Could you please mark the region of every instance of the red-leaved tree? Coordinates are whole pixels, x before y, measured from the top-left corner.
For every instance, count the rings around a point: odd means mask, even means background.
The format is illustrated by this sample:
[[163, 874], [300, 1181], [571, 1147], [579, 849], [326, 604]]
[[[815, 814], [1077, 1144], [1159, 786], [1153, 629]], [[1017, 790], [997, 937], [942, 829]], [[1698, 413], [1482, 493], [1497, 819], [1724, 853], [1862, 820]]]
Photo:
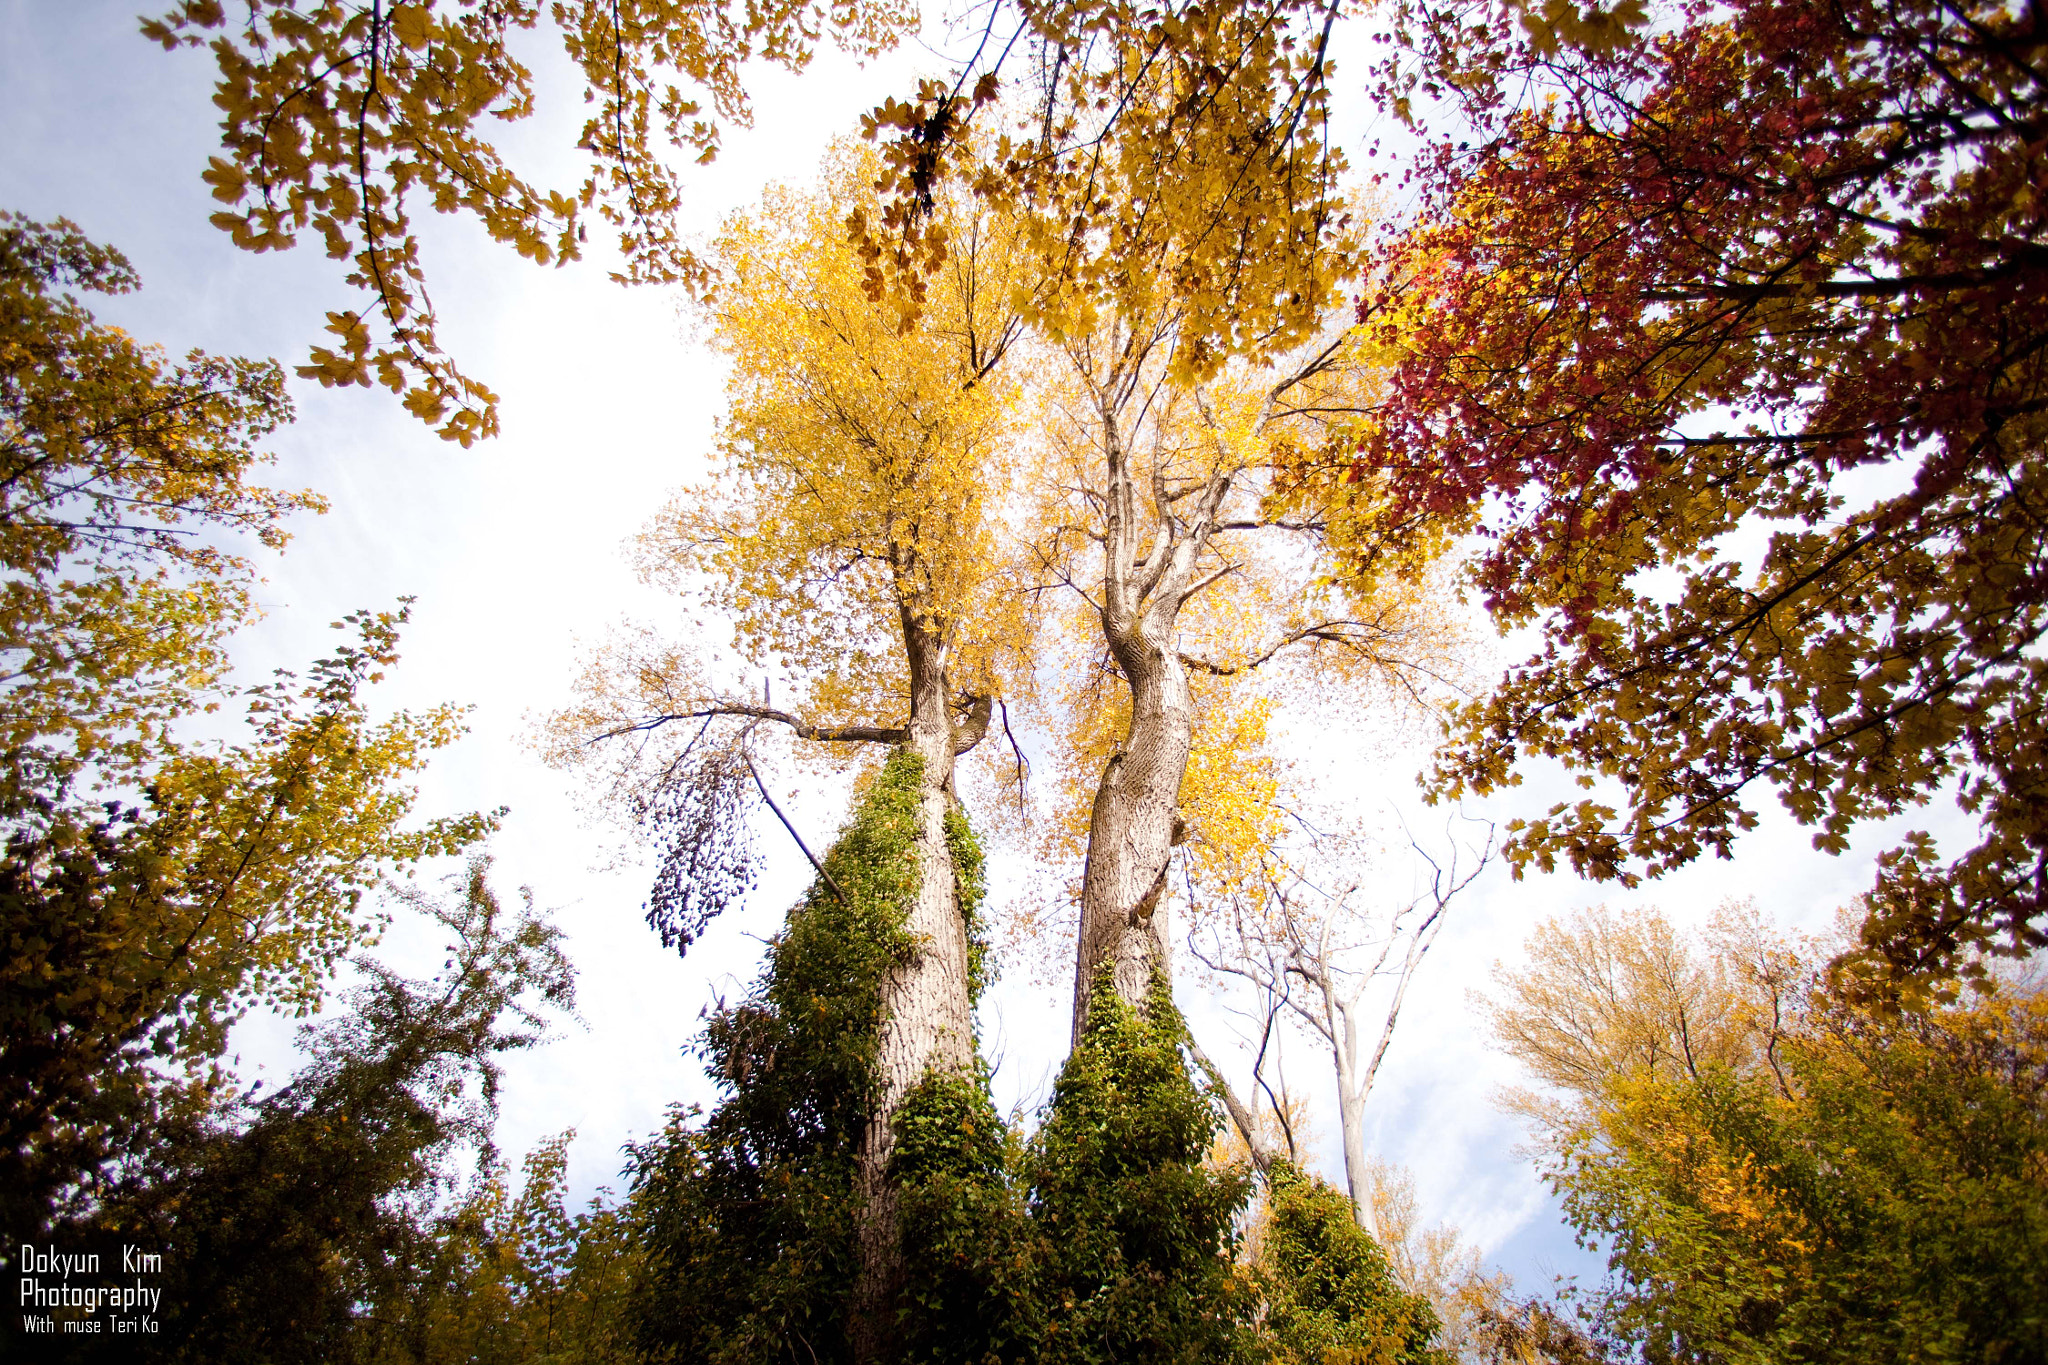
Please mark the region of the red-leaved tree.
[[1917, 832], [1883, 856], [1865, 942], [1903, 972], [1939, 967], [1973, 944], [2022, 951], [2048, 941], [2048, 662], [2040, 646], [2048, 618], [2048, 363], [2048, 28], [2037, 0], [1745, 0], [1658, 9], [1409, 8], [1402, 19], [1410, 65], [1386, 67], [1389, 98], [1437, 97], [1466, 130], [1434, 143], [1417, 165], [1418, 209], [1359, 315], [1399, 357], [1388, 401], [1352, 466], [1314, 471], [1480, 533], [1474, 578], [1499, 622], [1538, 630], [1540, 649], [1459, 714], [1434, 782], [1446, 796], [1510, 786], [1532, 756], [1562, 761], [1593, 793], [1510, 828], [1514, 861], [1629, 882], [1729, 848], [1767, 786], [1826, 850], [1841, 851], [1853, 826], [1953, 793], [1978, 824], [1974, 848], [1943, 850]]

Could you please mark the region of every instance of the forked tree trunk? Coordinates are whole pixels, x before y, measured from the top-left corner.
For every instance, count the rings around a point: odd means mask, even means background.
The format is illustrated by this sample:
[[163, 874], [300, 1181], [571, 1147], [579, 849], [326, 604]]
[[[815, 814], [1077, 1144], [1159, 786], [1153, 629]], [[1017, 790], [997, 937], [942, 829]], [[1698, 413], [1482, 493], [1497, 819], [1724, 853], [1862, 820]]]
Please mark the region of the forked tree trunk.
[[1177, 827], [1180, 790], [1192, 744], [1195, 714], [1185, 669], [1172, 645], [1178, 602], [1146, 614], [1164, 620], [1113, 621], [1105, 614], [1105, 632], [1133, 694], [1128, 737], [1104, 770], [1093, 804], [1081, 899], [1072, 1030], [1078, 1044], [1098, 972], [1111, 963], [1111, 984], [1121, 999], [1143, 1010], [1155, 972], [1168, 969], [1166, 928], [1160, 914]]
[[912, 686], [911, 715], [905, 747], [922, 761], [914, 847], [918, 870], [917, 891], [904, 927], [917, 945], [908, 958], [891, 968], [883, 979], [874, 1101], [859, 1152], [856, 1180], [860, 1200], [857, 1285], [848, 1327], [855, 1361], [872, 1362], [888, 1358], [893, 1339], [892, 1308], [902, 1273], [896, 1191], [888, 1176], [897, 1113], [906, 1096], [929, 1071], [968, 1073], [975, 1061], [968, 973], [968, 947], [944, 819], [953, 800], [954, 756], [980, 736], [955, 727], [947, 710], [946, 645], [905, 619]]
[[[1117, 995], [1143, 1011], [1154, 974], [1167, 971], [1167, 939], [1159, 908], [1165, 896], [1172, 848], [1182, 835], [1177, 809], [1196, 724], [1186, 665], [1178, 645], [1179, 615], [1190, 599], [1233, 567], [1206, 556], [1219, 531], [1265, 525], [1257, 516], [1224, 524], [1223, 508], [1243, 473], [1241, 437], [1227, 440], [1205, 398], [1195, 393], [1213, 459], [1204, 474], [1166, 468], [1167, 381], [1146, 378], [1153, 347], [1165, 342], [1172, 328], [1163, 325], [1148, 337], [1139, 329], [1117, 335], [1106, 370], [1094, 373], [1088, 353], [1076, 352], [1077, 376], [1088, 388], [1106, 464], [1106, 479], [1091, 502], [1102, 509], [1103, 578], [1098, 606], [1105, 641], [1131, 690], [1132, 712], [1124, 743], [1105, 769], [1093, 805], [1080, 905], [1073, 1024], [1077, 1044], [1087, 1016], [1091, 993], [1106, 964]], [[1328, 346], [1266, 395], [1251, 432], [1257, 435], [1274, 416], [1282, 393], [1327, 368], [1336, 349]], [[1131, 445], [1151, 422], [1155, 464], [1147, 470], [1134, 465]], [[1218, 671], [1256, 666], [1292, 640], [1328, 637], [1336, 622], [1300, 630], [1251, 663]]]
[[1125, 740], [1105, 769], [1093, 805], [1081, 896], [1072, 1032], [1079, 1043], [1097, 975], [1109, 963], [1113, 989], [1143, 1013], [1155, 972], [1168, 972], [1167, 937], [1159, 909], [1165, 895], [1172, 849], [1179, 837], [1178, 805], [1196, 721], [1187, 672], [1178, 648], [1178, 615], [1192, 593], [1200, 589], [1196, 570], [1232, 481], [1230, 471], [1217, 469], [1197, 488], [1182, 490], [1187, 515], [1176, 518], [1156, 477], [1152, 496], [1156, 523], [1148, 537], [1139, 515], [1139, 487], [1110, 390], [1097, 393], [1107, 459], [1104, 571], [1099, 614], [1106, 644], [1131, 690], [1132, 708]]

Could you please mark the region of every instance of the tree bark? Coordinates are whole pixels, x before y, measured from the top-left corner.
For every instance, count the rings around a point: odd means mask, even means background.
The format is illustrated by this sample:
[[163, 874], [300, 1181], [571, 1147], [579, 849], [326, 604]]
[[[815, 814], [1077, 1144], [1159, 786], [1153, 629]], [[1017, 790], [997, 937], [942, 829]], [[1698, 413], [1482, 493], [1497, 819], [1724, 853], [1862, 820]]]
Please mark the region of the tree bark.
[[[1159, 909], [1166, 892], [1171, 850], [1182, 834], [1177, 809], [1196, 722], [1188, 676], [1177, 645], [1179, 611], [1200, 586], [1196, 569], [1217, 527], [1217, 512], [1232, 486], [1233, 470], [1215, 469], [1200, 487], [1182, 492], [1190, 514], [1177, 517], [1166, 493], [1163, 471], [1153, 470], [1149, 494], [1142, 495], [1117, 414], [1113, 382], [1095, 391], [1107, 459], [1103, 584], [1099, 610], [1105, 642], [1131, 691], [1131, 714], [1125, 740], [1106, 766], [1093, 804], [1080, 907], [1072, 1033], [1078, 1045], [1098, 972], [1109, 963], [1113, 989], [1142, 1013], [1154, 973], [1168, 973], [1167, 937]], [[1139, 516], [1140, 496], [1149, 496], [1154, 523], [1148, 530]]]
[[[922, 760], [914, 851], [918, 868], [918, 888], [905, 925], [916, 947], [884, 976], [873, 1104], [857, 1159], [859, 1271], [848, 1328], [855, 1361], [866, 1363], [888, 1358], [894, 1338], [892, 1311], [902, 1272], [896, 1191], [888, 1175], [896, 1116], [907, 1094], [931, 1071], [968, 1073], [975, 1060], [966, 935], [944, 820], [954, 801], [953, 770], [955, 754], [980, 736], [972, 724], [956, 728], [948, 711], [947, 642], [914, 620], [906, 608], [903, 624], [911, 677], [911, 714], [904, 747]], [[983, 728], [987, 713], [977, 710]]]
[[1375, 1241], [1384, 1244], [1369, 1177], [1364, 1134], [1364, 1107], [1368, 1088], [1360, 1082], [1356, 1065], [1357, 1045], [1355, 1021], [1352, 1010], [1326, 996], [1326, 1002], [1332, 1005], [1330, 1038], [1338, 1084], [1341, 1139], [1347, 1183], [1356, 1221]]
[[1144, 628], [1105, 620], [1105, 632], [1133, 693], [1130, 727], [1122, 749], [1109, 759], [1093, 802], [1081, 900], [1072, 1027], [1074, 1042], [1079, 1041], [1098, 972], [1108, 962], [1117, 996], [1142, 1011], [1155, 973], [1169, 970], [1165, 924], [1160, 912], [1176, 835], [1179, 794], [1193, 740], [1194, 714], [1186, 672], [1172, 646], [1177, 600], [1157, 625], [1166, 644], [1147, 638]]

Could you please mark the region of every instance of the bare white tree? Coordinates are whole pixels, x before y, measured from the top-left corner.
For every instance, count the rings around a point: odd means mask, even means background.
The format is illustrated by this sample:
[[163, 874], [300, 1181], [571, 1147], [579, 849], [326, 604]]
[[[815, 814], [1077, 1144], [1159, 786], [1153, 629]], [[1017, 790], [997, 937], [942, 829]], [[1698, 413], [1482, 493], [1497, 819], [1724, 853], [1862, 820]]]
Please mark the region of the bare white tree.
[[1442, 851], [1433, 851], [1411, 835], [1407, 845], [1416, 870], [1414, 889], [1402, 903], [1370, 905], [1365, 880], [1354, 873], [1364, 861], [1358, 838], [1307, 830], [1298, 849], [1272, 851], [1260, 895], [1237, 896], [1189, 935], [1189, 953], [1213, 974], [1250, 984], [1261, 1023], [1253, 1070], [1253, 1101], [1249, 1106], [1198, 1046], [1195, 1058], [1216, 1080], [1233, 1120], [1262, 1168], [1278, 1155], [1256, 1119], [1274, 1025], [1284, 1013], [1329, 1050], [1336, 1076], [1348, 1192], [1361, 1227], [1383, 1242], [1364, 1136], [1365, 1107], [1390, 1046], [1412, 982], [1439, 934], [1455, 899], [1482, 873], [1494, 855], [1494, 827], [1487, 823], [1477, 840], [1459, 840], [1453, 820]]

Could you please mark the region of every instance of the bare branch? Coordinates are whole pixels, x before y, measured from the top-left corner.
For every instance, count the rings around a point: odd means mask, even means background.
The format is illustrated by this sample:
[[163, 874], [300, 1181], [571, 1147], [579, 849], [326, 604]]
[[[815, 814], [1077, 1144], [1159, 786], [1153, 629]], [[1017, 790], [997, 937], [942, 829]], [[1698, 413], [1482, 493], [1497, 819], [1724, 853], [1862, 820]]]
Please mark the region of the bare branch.
[[725, 716], [773, 722], [787, 726], [801, 739], [828, 742], [903, 743], [907, 737], [907, 728], [855, 724], [843, 725], [816, 725], [769, 706], [737, 701], [716, 701], [688, 711], [661, 713], [601, 731], [584, 742], [588, 745], [629, 734], [652, 731], [673, 722]]
[[1010, 728], [1006, 702], [999, 703], [1003, 732], [1011, 747], [1016, 761], [1016, 778], [1018, 806], [1020, 817], [1025, 811], [1026, 780], [1029, 770], [1029, 765]]
[[1190, 1031], [1186, 1039], [1190, 1054], [1216, 1088], [1234, 1124], [1246, 1142], [1254, 1163], [1262, 1174], [1268, 1171], [1275, 1155], [1259, 1128], [1256, 1118], [1230, 1084], [1221, 1070], [1203, 1050]]
[[742, 748], [741, 755], [764, 801], [780, 821], [822, 879], [842, 905], [852, 908], [852, 903], [835, 879], [811, 850], [769, 793], [749, 754]]
[[1179, 655], [1183, 665], [1217, 676], [1229, 676], [1258, 668], [1292, 645], [1305, 641], [1314, 641], [1362, 647], [1366, 637], [1388, 634], [1374, 623], [1351, 620], [1332, 620], [1301, 627], [1286, 634], [1268, 648], [1248, 661], [1232, 664], [1221, 664], [1185, 653]]

